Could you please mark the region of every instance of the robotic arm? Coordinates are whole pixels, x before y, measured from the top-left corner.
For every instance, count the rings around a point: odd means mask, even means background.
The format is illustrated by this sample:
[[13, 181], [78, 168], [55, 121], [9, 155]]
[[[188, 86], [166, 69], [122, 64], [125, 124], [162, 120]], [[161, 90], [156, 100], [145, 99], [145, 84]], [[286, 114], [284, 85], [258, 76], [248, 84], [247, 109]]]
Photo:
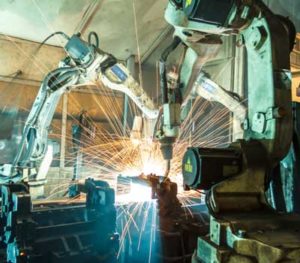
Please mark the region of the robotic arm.
[[[292, 23], [286, 18], [276, 15], [260, 0], [170, 0], [165, 15], [166, 19], [175, 29], [175, 37], [180, 39], [187, 48], [186, 57], [181, 73], [181, 79], [178, 86], [184, 102], [184, 95], [199, 95], [209, 100], [219, 101], [236, 114], [242, 125], [243, 139], [233, 143], [226, 149], [189, 148], [183, 159], [182, 170], [186, 188], [207, 190], [206, 201], [210, 214], [210, 234], [199, 238], [193, 262], [262, 262], [296, 261], [289, 256], [291, 252], [299, 248], [299, 239], [292, 248], [289, 244], [289, 236], [294, 236], [294, 228], [288, 228], [289, 225], [298, 226], [299, 217], [283, 215], [274, 210], [266, 196], [266, 191], [272, 176], [287, 176], [277, 171], [279, 162], [286, 156], [291, 145], [293, 128], [291, 94], [290, 53], [294, 44], [295, 29]], [[219, 36], [238, 35], [239, 44], [245, 51], [245, 72], [246, 78], [243, 83], [245, 94], [244, 98], [247, 109], [239, 103], [239, 99], [215, 84], [199, 68], [191, 88], [189, 83], [192, 78], [192, 70], [198, 56], [203, 55], [203, 44], [216, 44]], [[174, 101], [169, 97], [163, 112], [163, 131], [178, 126], [177, 120], [170, 115]], [[172, 138], [165, 131], [163, 139]], [[263, 236], [256, 234], [263, 228]], [[273, 192], [271, 199], [279, 193]], [[274, 243], [277, 238], [280, 242]], [[268, 251], [263, 250], [267, 247]]]
[[[202, 53], [201, 44], [215, 44], [217, 36], [238, 36], [240, 46], [244, 47], [247, 58], [245, 60], [245, 73], [246, 77], [244, 84], [246, 107], [240, 104], [238, 99], [211, 81], [203, 71], [198, 72], [195, 83], [191, 89], [192, 93], [202, 96], [206, 99], [218, 101], [235, 113], [236, 117], [240, 120], [244, 135], [242, 140], [231, 145], [230, 149], [220, 158], [224, 154], [215, 149], [204, 150], [200, 148], [192, 148], [188, 150], [183, 161], [183, 171], [185, 184], [189, 187], [211, 190], [207, 200], [212, 213], [233, 212], [233, 211], [244, 212], [251, 206], [252, 211], [268, 207], [265, 195], [266, 182], [272, 171], [286, 155], [289, 149], [292, 139], [291, 82], [290, 63], [289, 59], [295, 37], [295, 29], [292, 23], [287, 19], [274, 14], [261, 0], [170, 0], [165, 15], [166, 20], [175, 27], [175, 34], [188, 48], [187, 56], [190, 52], [201, 57]], [[228, 176], [224, 171], [232, 155], [232, 163], [243, 163], [243, 170], [237, 166], [233, 168], [235, 177]], [[218, 162], [220, 166], [219, 172], [214, 169]], [[238, 161], [234, 160], [239, 152], [241, 157]], [[183, 95], [187, 90], [187, 84], [183, 88]], [[221, 175], [217, 179], [213, 176], [217, 174]], [[248, 199], [244, 196], [254, 196]]]
[[[208, 51], [208, 56], [211, 57], [215, 56], [216, 44], [221, 43], [220, 36], [225, 35], [237, 34], [251, 22], [253, 11], [246, 1], [222, 1], [170, 0], [165, 15], [167, 22], [173, 26], [175, 30], [174, 37], [174, 42], [166, 49], [161, 58], [160, 65], [161, 84], [163, 99], [163, 103], [162, 126], [155, 136], [161, 141], [162, 154], [169, 164], [173, 156], [172, 150], [174, 142], [179, 135], [181, 122], [182, 108], [186, 103], [190, 99], [200, 96], [210, 101], [216, 101], [222, 104], [235, 114], [236, 118], [242, 123], [245, 121], [247, 112], [246, 108], [235, 94], [231, 94], [209, 78], [208, 74], [201, 70], [204, 63], [197, 68], [197, 61], [200, 56], [207, 55], [204, 51]], [[168, 87], [166, 72], [166, 62], [169, 55], [179, 44], [183, 44], [186, 50], [184, 62], [181, 66], [181, 71], [176, 86], [172, 88]], [[203, 50], [200, 44], [207, 44], [212, 47], [211, 49]]]
[[27, 119], [23, 132], [21, 143], [17, 154], [12, 164], [2, 166], [0, 172], [4, 182], [13, 179], [18, 180], [23, 179], [28, 180], [33, 163], [43, 159], [47, 151], [48, 130], [58, 103], [61, 97], [64, 93], [73, 89], [78, 85], [85, 85], [99, 81], [102, 81], [104, 85], [111, 89], [120, 91], [125, 93], [132, 99], [145, 115], [149, 119], [157, 118], [158, 112], [153, 102], [138, 83], [134, 79], [130, 74], [126, 67], [119, 63], [112, 55], [105, 53], [94, 46], [82, 40], [78, 35], [74, 35], [69, 40], [65, 48], [66, 52], [68, 56], [60, 63], [58, 68], [48, 74], [42, 83], [39, 92], [32, 109]]
[[[248, 140], [259, 140], [264, 144], [275, 163], [283, 158], [287, 152], [291, 141], [291, 125], [290, 91], [289, 53], [293, 42], [293, 26], [288, 20], [274, 14], [266, 7], [262, 1], [234, 0], [223, 1], [215, 0], [170, 0], [165, 13], [165, 20], [175, 28], [174, 41], [162, 56], [161, 64], [162, 94], [166, 94], [163, 103], [163, 126], [157, 134], [158, 139], [167, 147], [162, 148], [163, 152], [171, 152], [172, 146], [179, 134], [180, 120], [180, 109], [190, 97], [200, 96], [210, 101], [216, 101], [222, 104], [235, 114], [236, 119], [239, 120], [244, 130], [244, 137]], [[247, 106], [243, 105], [238, 97], [225, 90], [210, 79], [206, 73], [202, 71], [201, 66], [196, 69], [197, 58], [206, 55], [203, 51], [208, 51], [210, 57], [214, 56], [214, 48], [203, 50], [203, 46], [213, 46], [221, 42], [220, 36], [229, 36], [232, 35], [239, 36], [247, 52], [247, 83], [245, 83]], [[187, 49], [176, 88], [169, 88], [164, 80], [166, 76], [165, 63], [170, 52], [177, 47], [181, 42]], [[163, 154], [167, 160], [172, 158], [172, 154]], [[281, 41], [277, 39], [283, 39], [280, 34], [286, 36], [286, 41]]]

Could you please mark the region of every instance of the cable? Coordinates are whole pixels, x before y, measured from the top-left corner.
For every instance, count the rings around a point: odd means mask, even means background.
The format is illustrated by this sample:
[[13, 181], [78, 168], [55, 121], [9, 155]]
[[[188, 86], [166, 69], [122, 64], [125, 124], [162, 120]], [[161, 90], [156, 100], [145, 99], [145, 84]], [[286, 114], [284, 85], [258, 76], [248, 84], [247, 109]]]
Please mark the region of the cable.
[[[94, 31], [93, 31], [89, 33], [88, 36], [88, 43], [91, 45], [93, 45], [97, 48], [99, 48], [99, 45], [100, 43], [98, 34]], [[95, 43], [95, 45], [92, 40], [94, 39]]]
[[55, 32], [50, 35], [39, 44], [41, 45], [39, 45], [34, 53], [36, 55], [39, 51], [42, 46], [50, 39], [54, 36], [57, 35], [62, 35], [66, 40], [70, 40], [70, 37], [68, 35], [61, 31], [56, 31], [58, 32]]
[[0, 76], [3, 77], [12, 78], [16, 78], [21, 75], [23, 74], [22, 70], [18, 69], [20, 70], [17, 70], [16, 72], [6, 75]]
[[41, 46], [42, 46], [50, 39], [54, 36], [57, 35], [62, 35], [66, 40], [70, 40], [70, 37], [63, 32], [62, 31], [58, 31], [56, 32], [55, 32], [50, 35], [45, 39], [44, 40], [40, 45]]
[[172, 5], [173, 5], [178, 9], [182, 9], [183, 7], [183, 0], [172, 0], [170, 1]]
[[159, 68], [160, 80], [160, 84], [162, 96], [162, 104], [168, 103], [168, 85], [167, 72], [166, 63], [169, 56], [171, 52], [175, 50], [179, 45], [181, 43], [181, 39], [179, 37], [175, 37], [173, 41], [163, 52], [159, 61]]

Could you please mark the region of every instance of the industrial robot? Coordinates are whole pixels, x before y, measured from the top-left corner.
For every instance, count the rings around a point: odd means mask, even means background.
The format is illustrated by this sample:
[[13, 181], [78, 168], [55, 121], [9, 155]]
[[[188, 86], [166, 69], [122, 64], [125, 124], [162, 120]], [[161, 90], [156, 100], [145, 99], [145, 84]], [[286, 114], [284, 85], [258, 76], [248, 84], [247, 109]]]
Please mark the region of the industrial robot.
[[[232, 112], [243, 131], [242, 139], [235, 141], [226, 149], [189, 148], [184, 156], [182, 168], [185, 186], [192, 189], [207, 189], [206, 202], [210, 216], [210, 228], [209, 235], [198, 238], [198, 245], [192, 262], [299, 262], [300, 254], [299, 216], [281, 213], [272, 207], [267, 199], [266, 190], [271, 179], [274, 175], [279, 163], [288, 154], [293, 138], [293, 121], [291, 95], [290, 53], [293, 48], [295, 37], [295, 28], [288, 19], [274, 14], [262, 1], [248, 0], [223, 1], [213, 0], [171, 0], [165, 12], [165, 19], [175, 28], [174, 41], [161, 58], [161, 84], [164, 103], [162, 116], [163, 124], [159, 134], [166, 160], [172, 158], [172, 144], [176, 141], [180, 128], [182, 109], [189, 98], [199, 96], [222, 103]], [[216, 85], [205, 78], [205, 74], [197, 64], [198, 60], [203, 54], [203, 45], [216, 45], [228, 36], [234, 36], [239, 47], [243, 47], [246, 53], [245, 66], [244, 96], [240, 98]], [[166, 80], [165, 64], [168, 54], [182, 43], [187, 49], [175, 89], [169, 89]]]
[[[155, 134], [160, 143], [164, 158], [168, 163], [165, 176], [168, 175], [170, 161], [173, 157], [173, 146], [179, 136], [181, 125], [190, 110], [188, 101], [199, 96], [207, 100], [221, 103], [232, 112], [235, 123], [240, 127], [242, 134], [238, 140], [233, 141], [229, 147], [224, 149], [214, 149], [189, 147], [183, 157], [182, 170], [185, 188], [206, 190], [206, 203], [210, 216], [210, 227], [208, 235], [198, 238], [198, 243], [192, 261], [205, 263], [226, 262], [299, 262], [300, 258], [300, 216], [284, 213], [274, 205], [281, 188], [270, 190], [271, 180], [277, 181], [280, 176], [280, 161], [289, 166], [287, 158], [291, 146], [299, 148], [299, 135], [295, 131], [298, 114], [292, 109], [291, 91], [290, 53], [293, 49], [296, 31], [293, 24], [287, 18], [274, 14], [261, 0], [238, 0], [234, 1], [202, 0], [170, 0], [165, 15], [166, 21], [174, 27], [174, 41], [163, 53], [160, 60], [160, 82], [162, 98], [161, 124]], [[222, 40], [233, 36], [235, 46], [245, 51], [244, 69], [246, 77], [243, 83], [243, 95], [235, 93], [235, 89], [227, 90], [215, 83], [203, 69], [203, 57], [209, 55], [212, 60], [218, 45], [222, 45]], [[186, 50], [177, 78], [170, 83], [166, 66], [169, 55], [181, 45]], [[289, 168], [297, 173], [298, 169]], [[296, 185], [290, 187], [297, 189]]]

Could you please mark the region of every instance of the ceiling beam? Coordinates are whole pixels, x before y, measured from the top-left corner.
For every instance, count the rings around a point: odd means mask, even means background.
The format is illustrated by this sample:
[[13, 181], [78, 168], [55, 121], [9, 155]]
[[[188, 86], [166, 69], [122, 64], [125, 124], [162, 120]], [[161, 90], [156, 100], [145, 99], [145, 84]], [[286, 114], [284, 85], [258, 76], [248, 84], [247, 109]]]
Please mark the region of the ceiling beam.
[[94, 0], [89, 6], [83, 16], [80, 22], [75, 29], [75, 32], [73, 33], [78, 33], [78, 32], [82, 35], [83, 35], [93, 20], [93, 19], [102, 5], [104, 1], [105, 0]]
[[172, 32], [173, 28], [172, 26], [168, 25], [167, 25], [163, 31], [161, 33], [154, 41], [145, 52], [142, 56], [141, 59], [141, 63], [144, 63], [153, 53], [160, 45], [169, 35]]

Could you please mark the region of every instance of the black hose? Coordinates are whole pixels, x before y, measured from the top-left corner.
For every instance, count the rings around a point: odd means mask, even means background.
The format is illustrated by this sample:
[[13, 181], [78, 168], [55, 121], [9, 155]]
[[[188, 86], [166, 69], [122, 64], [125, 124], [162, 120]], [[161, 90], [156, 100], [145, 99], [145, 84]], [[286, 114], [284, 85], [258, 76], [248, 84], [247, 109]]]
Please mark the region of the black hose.
[[161, 61], [165, 61], [165, 63], [167, 59], [171, 52], [175, 50], [179, 45], [181, 43], [181, 39], [179, 37], [175, 36], [173, 41], [170, 46], [167, 47], [162, 54], [160, 59]]
[[162, 102], [163, 104], [168, 103], [168, 86], [167, 75], [166, 62], [171, 52], [175, 50], [179, 45], [181, 43], [181, 39], [179, 37], [175, 37], [173, 41], [170, 46], [167, 47], [162, 54], [160, 60], [159, 64], [160, 80], [160, 84], [162, 96]]
[[170, 0], [170, 1], [176, 8], [181, 9], [183, 8], [183, 0]]
[[61, 73], [57, 74], [59, 75], [54, 75], [49, 79], [48, 86], [52, 91], [55, 91], [59, 89], [63, 86], [67, 84], [75, 75], [79, 75], [79, 70], [74, 70], [76, 71], [71, 70], [73, 71], [68, 71]]
[[35, 54], [37, 54], [43, 45], [50, 39], [54, 36], [57, 35], [62, 35], [66, 40], [70, 40], [70, 37], [63, 32], [61, 31], [57, 31], [59, 32], [55, 32], [50, 35], [39, 44], [41, 45], [39, 45], [34, 53]]
[[[94, 45], [95, 47], [99, 48], [100, 41], [99, 40], [98, 34], [95, 32], [93, 31], [89, 33], [88, 36], [88, 42], [90, 45]], [[94, 44], [93, 42], [93, 37], [95, 42]]]
[[166, 69], [165, 62], [160, 61], [159, 64], [160, 80], [160, 84], [162, 96], [162, 104], [164, 104], [168, 102], [168, 87]]
[[55, 32], [50, 35], [45, 39], [44, 40], [40, 45], [39, 48], [42, 46], [50, 39], [54, 36], [57, 35], [61, 35], [67, 40], [68, 40], [71, 38], [63, 32], [62, 31], [58, 31], [56, 32]]
[[100, 64], [100, 68], [102, 73], [103, 73], [109, 68], [113, 66], [118, 62], [116, 58], [112, 55], [109, 54], [109, 56], [105, 61]]

